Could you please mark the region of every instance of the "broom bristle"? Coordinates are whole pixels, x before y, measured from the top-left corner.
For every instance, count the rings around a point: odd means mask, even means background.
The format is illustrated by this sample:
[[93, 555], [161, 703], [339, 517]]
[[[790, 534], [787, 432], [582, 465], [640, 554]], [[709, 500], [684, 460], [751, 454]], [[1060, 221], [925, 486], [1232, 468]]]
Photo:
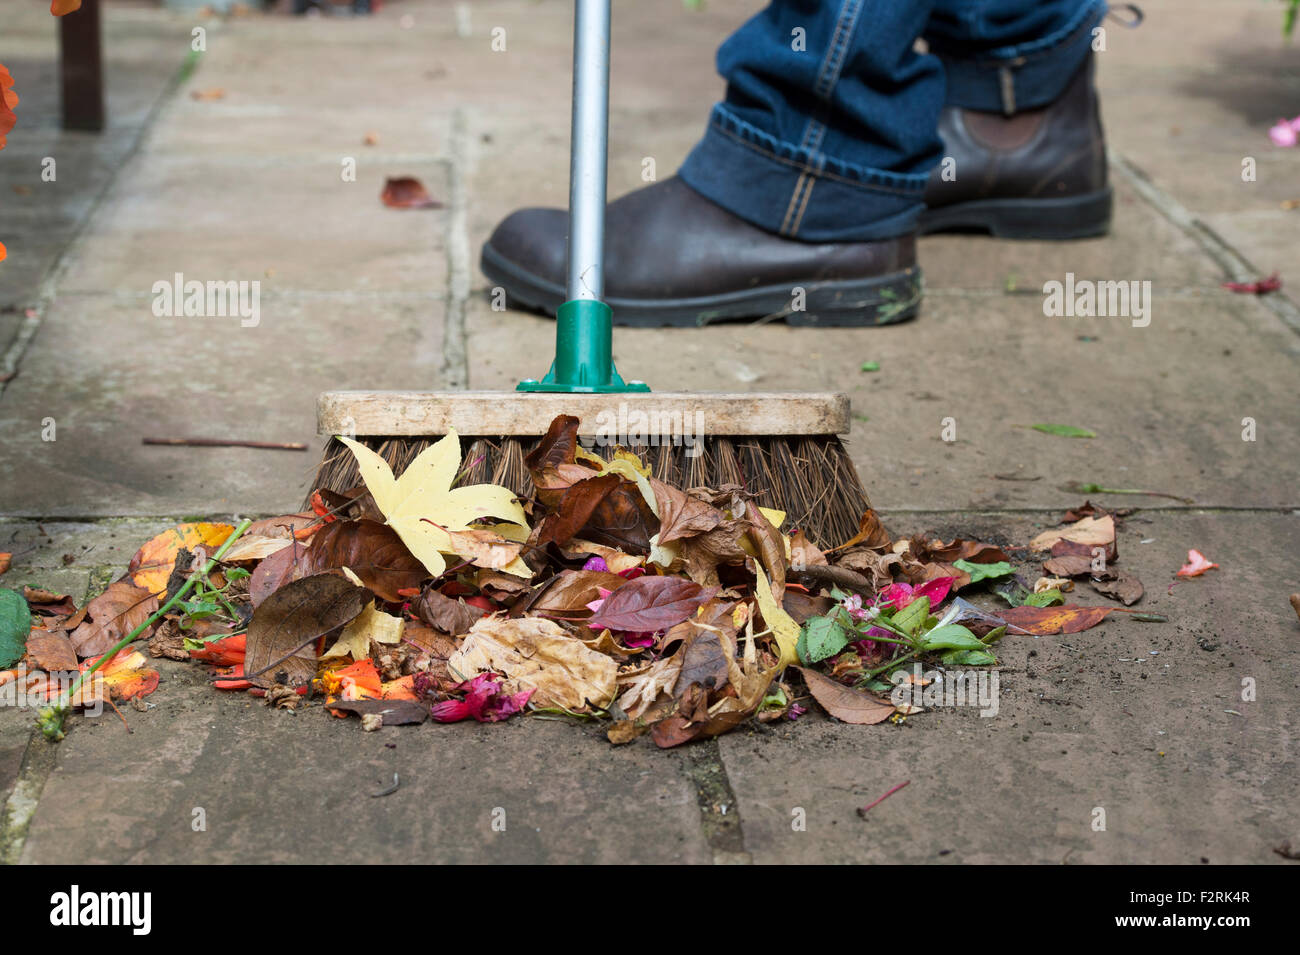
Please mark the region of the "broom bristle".
[[[757, 505], [787, 512], [784, 530], [802, 529], [811, 541], [824, 548], [838, 545], [858, 533], [861, 515], [870, 507], [869, 499], [842, 441], [834, 436], [710, 438], [697, 440], [694, 448], [668, 443], [627, 448], [639, 454], [657, 480], [682, 489], [736, 484], [754, 494]], [[534, 488], [523, 458], [540, 442], [538, 438], [470, 438], [463, 457], [462, 485], [489, 483], [505, 486], [523, 499], [533, 496]], [[331, 438], [313, 488], [345, 493], [364, 483], [354, 456], [339, 440]], [[398, 476], [416, 456], [436, 441], [437, 437], [358, 437], [359, 441], [380, 455]]]

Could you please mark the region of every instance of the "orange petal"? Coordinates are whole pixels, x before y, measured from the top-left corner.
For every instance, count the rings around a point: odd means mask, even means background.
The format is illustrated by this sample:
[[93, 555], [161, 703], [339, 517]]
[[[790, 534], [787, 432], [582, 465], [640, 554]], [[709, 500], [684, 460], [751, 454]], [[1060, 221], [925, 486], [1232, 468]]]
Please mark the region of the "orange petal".
[[82, 0], [51, 0], [50, 10], [51, 14], [57, 17], [65, 15], [76, 11], [80, 9], [82, 4]]

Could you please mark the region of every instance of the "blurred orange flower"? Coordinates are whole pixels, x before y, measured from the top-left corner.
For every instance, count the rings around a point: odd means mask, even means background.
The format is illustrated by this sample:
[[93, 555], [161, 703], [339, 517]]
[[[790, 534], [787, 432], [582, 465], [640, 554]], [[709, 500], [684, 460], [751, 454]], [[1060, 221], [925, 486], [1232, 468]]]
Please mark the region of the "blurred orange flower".
[[12, 129], [16, 123], [16, 117], [12, 108], [18, 105], [19, 99], [12, 89], [13, 79], [7, 68], [0, 64], [0, 149], [5, 148], [7, 135]]

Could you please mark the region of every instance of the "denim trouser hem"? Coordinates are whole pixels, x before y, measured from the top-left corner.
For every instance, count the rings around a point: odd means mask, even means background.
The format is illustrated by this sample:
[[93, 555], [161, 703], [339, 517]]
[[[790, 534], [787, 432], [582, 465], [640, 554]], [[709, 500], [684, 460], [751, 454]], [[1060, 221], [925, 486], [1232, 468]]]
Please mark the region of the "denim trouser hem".
[[1109, 5], [1104, 0], [1090, 0], [1066, 26], [1051, 34], [1028, 43], [992, 50], [976, 58], [955, 57], [942, 48], [932, 50], [943, 62], [947, 84], [946, 105], [980, 111], [1012, 113], [1021, 110], [1043, 107], [1057, 99], [1088, 55], [1093, 41], [1093, 31], [1105, 16]]
[[[731, 115], [724, 104], [717, 104], [703, 138], [690, 153], [677, 174], [688, 186], [749, 222], [769, 232], [810, 242], [867, 241], [897, 237], [914, 230], [922, 208], [927, 175], [908, 175], [849, 165], [824, 154], [782, 142]], [[737, 208], [736, 196], [744, 196], [743, 208]]]

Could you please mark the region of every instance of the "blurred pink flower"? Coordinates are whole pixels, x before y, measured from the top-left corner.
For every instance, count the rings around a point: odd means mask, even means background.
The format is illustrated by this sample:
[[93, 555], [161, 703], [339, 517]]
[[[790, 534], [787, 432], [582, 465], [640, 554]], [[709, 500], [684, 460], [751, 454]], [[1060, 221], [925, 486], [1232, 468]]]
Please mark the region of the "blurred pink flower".
[[1275, 145], [1282, 147], [1292, 147], [1297, 144], [1298, 134], [1300, 134], [1300, 115], [1290, 121], [1281, 118], [1269, 131], [1269, 137]]

